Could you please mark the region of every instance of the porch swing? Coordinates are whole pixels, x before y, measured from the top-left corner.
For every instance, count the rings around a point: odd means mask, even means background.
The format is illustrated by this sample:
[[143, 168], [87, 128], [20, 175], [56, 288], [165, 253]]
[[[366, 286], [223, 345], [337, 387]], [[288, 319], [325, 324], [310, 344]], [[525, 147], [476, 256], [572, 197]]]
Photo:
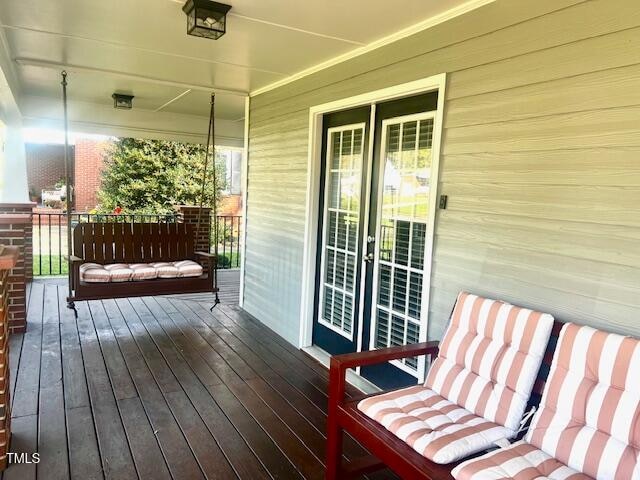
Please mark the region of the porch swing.
[[[200, 200], [195, 231], [189, 223], [151, 223], [95, 222], [79, 223], [72, 228], [70, 173], [68, 150], [67, 73], [63, 70], [62, 77], [65, 135], [66, 206], [69, 289], [66, 305], [77, 314], [74, 301], [189, 293], [215, 293], [212, 309], [219, 303], [217, 280], [217, 241], [214, 241], [214, 253], [196, 251], [195, 232], [200, 232], [209, 160], [215, 161], [215, 94], [211, 95], [210, 114], [200, 193]], [[214, 228], [217, 233], [217, 210], [215, 200], [213, 206]], [[215, 162], [212, 174], [214, 185], [216, 184]]]

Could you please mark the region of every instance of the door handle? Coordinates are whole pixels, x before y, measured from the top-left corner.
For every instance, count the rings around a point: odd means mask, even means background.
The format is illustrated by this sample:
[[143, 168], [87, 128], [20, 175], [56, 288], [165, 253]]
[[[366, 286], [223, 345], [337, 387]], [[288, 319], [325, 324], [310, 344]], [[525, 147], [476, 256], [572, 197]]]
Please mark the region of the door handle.
[[374, 253], [372, 252], [363, 256], [363, 261], [369, 263], [373, 263], [374, 259]]

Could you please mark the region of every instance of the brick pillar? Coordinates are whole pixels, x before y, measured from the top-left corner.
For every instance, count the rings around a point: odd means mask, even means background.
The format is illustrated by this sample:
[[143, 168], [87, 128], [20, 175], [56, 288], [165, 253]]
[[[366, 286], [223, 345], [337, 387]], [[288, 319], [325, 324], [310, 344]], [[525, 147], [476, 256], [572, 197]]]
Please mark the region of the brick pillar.
[[26, 298], [26, 285], [33, 277], [32, 211], [34, 204], [30, 203], [20, 203], [16, 204], [0, 203], [0, 244], [19, 247], [19, 253], [16, 265], [11, 271], [8, 280], [9, 285], [10, 301], [8, 309], [8, 324], [10, 332], [26, 332], [26, 315], [27, 311]]
[[[200, 207], [187, 205], [176, 205], [175, 207], [177, 214], [177, 221], [180, 223], [187, 223], [193, 225], [195, 240], [195, 251], [210, 252], [211, 216], [211, 208], [207, 207], [202, 207], [202, 211], [200, 223], [200, 231], [196, 232]], [[203, 263], [203, 267], [206, 267], [206, 263]]]
[[11, 414], [9, 390], [10, 381], [9, 374], [9, 344], [8, 340], [9, 332], [8, 322], [9, 322], [10, 289], [9, 278], [10, 272], [16, 265], [19, 253], [18, 247], [0, 245], [0, 364], [4, 366], [0, 370], [0, 411], [2, 414], [0, 417], [0, 470], [4, 470], [7, 466], [7, 449], [10, 442], [10, 422]]

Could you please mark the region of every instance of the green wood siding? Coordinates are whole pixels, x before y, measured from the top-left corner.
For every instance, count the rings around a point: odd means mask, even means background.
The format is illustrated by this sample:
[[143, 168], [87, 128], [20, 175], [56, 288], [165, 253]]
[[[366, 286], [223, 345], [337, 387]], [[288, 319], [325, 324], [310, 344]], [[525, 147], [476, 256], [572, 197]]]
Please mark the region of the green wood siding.
[[638, 336], [640, 309], [640, 40], [640, 10], [635, 0], [498, 0], [493, 3], [395, 43], [252, 98], [249, 131], [248, 213], [245, 308], [294, 344], [298, 342], [305, 214], [309, 107], [444, 72], [448, 72], [441, 167], [441, 193], [449, 195], [448, 210], [438, 212], [428, 337], [440, 338], [457, 292], [464, 289], [550, 312], [564, 321], [571, 320]]

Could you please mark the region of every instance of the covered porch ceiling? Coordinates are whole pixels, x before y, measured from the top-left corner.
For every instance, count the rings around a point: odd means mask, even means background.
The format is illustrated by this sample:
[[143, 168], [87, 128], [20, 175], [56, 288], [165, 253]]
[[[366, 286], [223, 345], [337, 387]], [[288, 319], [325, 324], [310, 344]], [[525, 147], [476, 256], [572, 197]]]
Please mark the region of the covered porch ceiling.
[[[232, 0], [226, 35], [216, 41], [187, 36], [185, 15], [182, 11], [183, 0], [112, 0], [105, 2], [78, 0], [6, 0], [0, 6], [0, 40], [10, 60], [8, 65], [19, 86], [16, 96], [25, 126], [59, 127], [62, 113], [60, 98], [60, 70], [69, 71], [70, 118], [72, 129], [84, 132], [201, 141], [206, 130], [210, 92], [216, 90], [218, 143], [242, 145], [246, 96], [287, 80], [326, 62], [373, 48], [387, 37], [410, 32], [468, 4], [465, 0], [398, 0], [392, 3], [363, 0], [325, 0], [312, 2], [296, 0]], [[115, 92], [134, 95], [134, 110], [128, 111], [113, 110], [111, 94]]]

